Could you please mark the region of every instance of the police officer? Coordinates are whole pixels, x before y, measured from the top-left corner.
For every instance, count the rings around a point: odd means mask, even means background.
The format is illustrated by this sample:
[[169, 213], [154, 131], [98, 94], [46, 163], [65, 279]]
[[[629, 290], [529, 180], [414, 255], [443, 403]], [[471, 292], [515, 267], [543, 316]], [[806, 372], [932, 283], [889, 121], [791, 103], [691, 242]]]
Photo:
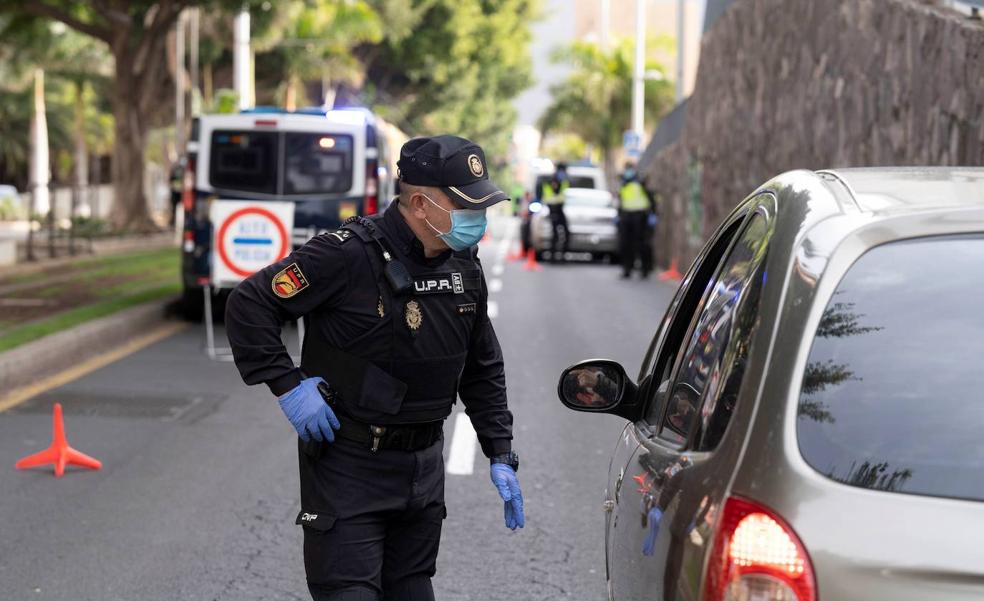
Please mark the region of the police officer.
[[[459, 394], [491, 465], [491, 479], [503, 501], [506, 526], [513, 529], [524, 526], [523, 498], [517, 478], [518, 456], [511, 451], [512, 417], [507, 405], [502, 353], [487, 312], [487, 289], [475, 246], [486, 230], [486, 208], [508, 197], [489, 180], [483, 149], [455, 135], [412, 139], [400, 150], [400, 197], [381, 215], [350, 220], [337, 231], [317, 236], [285, 259], [244, 280], [228, 298], [226, 325], [237, 366], [246, 384], [267, 383], [299, 437], [301, 509], [296, 521], [304, 529], [304, 559], [309, 590], [315, 601], [426, 601], [434, 599], [432, 585], [445, 507], [442, 426]], [[280, 338], [282, 322], [305, 316], [307, 325], [300, 368], [295, 368]]]
[[[541, 194], [543, 204], [548, 208], [551, 225], [551, 262], [555, 263], [559, 261], [567, 251], [569, 246], [569, 232], [564, 207], [565, 192], [569, 187], [569, 179], [567, 175], [567, 167], [565, 163], [557, 163], [554, 175], [550, 180], [544, 184]], [[560, 229], [564, 230], [562, 246], [561, 244]]]
[[638, 180], [634, 166], [630, 162], [622, 173], [622, 184], [619, 191], [619, 236], [622, 267], [622, 278], [629, 279], [638, 257], [641, 261], [642, 278], [647, 279], [653, 267], [652, 247], [651, 243], [652, 231], [655, 225], [656, 210], [654, 198]]

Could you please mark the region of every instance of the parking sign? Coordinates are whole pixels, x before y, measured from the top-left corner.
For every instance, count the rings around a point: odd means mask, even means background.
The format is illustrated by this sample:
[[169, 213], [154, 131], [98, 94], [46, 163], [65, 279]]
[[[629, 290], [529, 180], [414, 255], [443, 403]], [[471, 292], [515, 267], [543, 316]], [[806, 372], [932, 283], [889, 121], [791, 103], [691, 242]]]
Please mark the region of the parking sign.
[[212, 285], [218, 287], [230, 287], [259, 270], [287, 256], [291, 250], [291, 234], [293, 226], [294, 204], [287, 202], [268, 202], [217, 200], [211, 204], [210, 217], [213, 224]]

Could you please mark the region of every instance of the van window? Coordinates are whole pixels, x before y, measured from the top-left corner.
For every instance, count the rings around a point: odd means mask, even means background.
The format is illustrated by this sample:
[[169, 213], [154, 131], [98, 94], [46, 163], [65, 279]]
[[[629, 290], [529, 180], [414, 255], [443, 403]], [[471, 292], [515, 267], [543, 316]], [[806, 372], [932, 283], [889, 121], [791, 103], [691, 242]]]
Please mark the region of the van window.
[[869, 250], [848, 270], [822, 315], [804, 373], [798, 405], [797, 433], [800, 451], [807, 462], [825, 476], [848, 485], [885, 492], [984, 500], [984, 444], [981, 436], [984, 408], [981, 398], [981, 367], [984, 354], [984, 314], [979, 301], [984, 295], [984, 236], [947, 236], [891, 243]]
[[352, 155], [353, 141], [350, 136], [306, 133], [286, 133], [284, 189], [284, 194], [318, 194], [339, 193], [348, 191], [352, 185]]
[[212, 132], [209, 171], [209, 182], [214, 188], [258, 193], [277, 194], [278, 133], [274, 132], [234, 131], [223, 130]]

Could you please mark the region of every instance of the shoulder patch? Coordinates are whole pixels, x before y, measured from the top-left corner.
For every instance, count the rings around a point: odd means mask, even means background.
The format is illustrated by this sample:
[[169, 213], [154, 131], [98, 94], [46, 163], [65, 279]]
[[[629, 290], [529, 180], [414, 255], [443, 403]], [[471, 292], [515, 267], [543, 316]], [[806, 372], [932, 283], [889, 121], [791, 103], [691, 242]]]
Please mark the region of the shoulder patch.
[[309, 286], [309, 282], [301, 271], [296, 263], [292, 263], [280, 271], [273, 277], [271, 286], [274, 292], [279, 298], [290, 298], [297, 294]]
[[330, 236], [337, 240], [339, 243], [343, 243], [351, 239], [354, 235], [352, 231], [347, 229], [340, 229], [330, 233], [327, 235]]

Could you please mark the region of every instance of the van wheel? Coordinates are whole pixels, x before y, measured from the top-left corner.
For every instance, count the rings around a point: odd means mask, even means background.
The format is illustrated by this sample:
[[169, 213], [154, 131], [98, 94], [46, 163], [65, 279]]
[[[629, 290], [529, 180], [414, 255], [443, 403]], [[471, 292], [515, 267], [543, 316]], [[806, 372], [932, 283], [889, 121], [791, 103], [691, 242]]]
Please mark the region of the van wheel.
[[182, 314], [186, 320], [197, 323], [203, 321], [204, 311], [204, 302], [202, 288], [189, 288], [185, 287], [182, 291], [181, 304], [181, 308]]

